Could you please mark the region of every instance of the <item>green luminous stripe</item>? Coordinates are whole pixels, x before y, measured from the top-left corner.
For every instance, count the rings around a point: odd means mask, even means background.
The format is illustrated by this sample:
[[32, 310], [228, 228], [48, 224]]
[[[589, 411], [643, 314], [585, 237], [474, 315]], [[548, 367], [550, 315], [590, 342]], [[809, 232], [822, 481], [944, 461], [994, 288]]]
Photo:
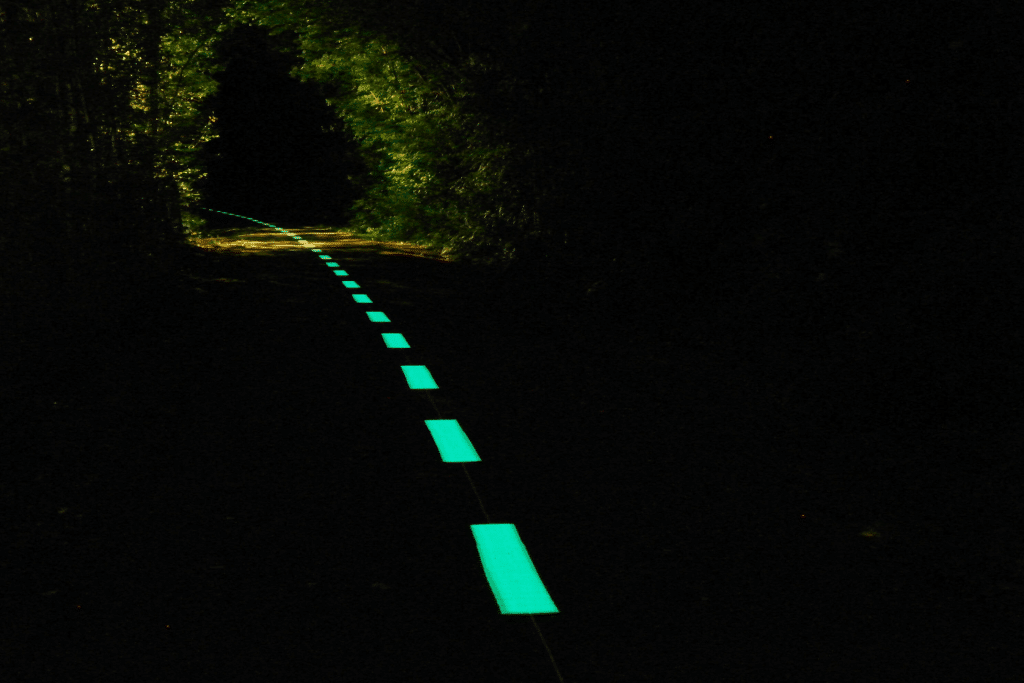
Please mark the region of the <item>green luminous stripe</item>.
[[470, 525], [487, 579], [502, 614], [550, 614], [558, 611], [541, 580], [513, 524], [477, 524]]
[[367, 316], [371, 322], [391, 322], [388, 318], [384, 312], [378, 311], [367, 311]]
[[434, 440], [443, 462], [476, 462], [480, 461], [478, 454], [456, 419], [428, 419], [424, 421]]
[[403, 365], [401, 368], [405, 376], [410, 389], [437, 389], [439, 388], [426, 366], [419, 365], [414, 366]]
[[[342, 282], [346, 288], [352, 289], [361, 287], [355, 282], [350, 280], [346, 280]], [[347, 275], [346, 271], [342, 271], [334, 270], [335, 274], [341, 276]]]
[[411, 348], [401, 333], [382, 333], [382, 337], [387, 348]]
[[372, 303], [371, 299], [367, 295], [363, 294], [353, 294], [352, 296], [354, 301], [358, 303]]

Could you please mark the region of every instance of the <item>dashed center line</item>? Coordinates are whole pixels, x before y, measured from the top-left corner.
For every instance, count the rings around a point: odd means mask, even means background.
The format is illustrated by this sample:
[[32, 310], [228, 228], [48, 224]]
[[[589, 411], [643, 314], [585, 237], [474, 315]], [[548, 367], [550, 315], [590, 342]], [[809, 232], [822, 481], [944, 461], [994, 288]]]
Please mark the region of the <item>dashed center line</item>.
[[[514, 524], [506, 523], [491, 523], [468, 470], [467, 475], [488, 522], [470, 525], [470, 531], [474, 538], [482, 567], [501, 614], [530, 615], [559, 613], [542, 581]], [[423, 421], [437, 447], [442, 463], [462, 463], [481, 462], [480, 456], [456, 419], [428, 419]], [[425, 365], [400, 365], [410, 390], [428, 391], [440, 388]], [[335, 259], [318, 248], [310, 248], [337, 277], [352, 277]], [[410, 345], [402, 333], [385, 332], [381, 334], [386, 349], [410, 349]], [[309, 241], [285, 229], [264, 222], [230, 213], [217, 211], [222, 214], [241, 218], [269, 227], [301, 244], [308, 245]], [[392, 322], [383, 311], [366, 311], [368, 322], [387, 323]], [[367, 294], [352, 294], [353, 302], [360, 304], [374, 303]], [[362, 289], [354, 279], [343, 279], [342, 283], [346, 289]]]

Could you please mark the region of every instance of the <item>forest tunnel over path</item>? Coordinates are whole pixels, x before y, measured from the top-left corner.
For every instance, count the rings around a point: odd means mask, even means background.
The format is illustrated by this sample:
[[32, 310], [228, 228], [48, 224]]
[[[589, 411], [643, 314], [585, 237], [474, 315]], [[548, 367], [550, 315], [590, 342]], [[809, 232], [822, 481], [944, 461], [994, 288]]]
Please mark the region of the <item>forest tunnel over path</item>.
[[[831, 5], [624, 3], [415, 0], [179, 0], [108, 2], [5, 2], [0, 8], [0, 534], [1, 661], [16, 681], [98, 679], [187, 680], [555, 681], [546, 650], [527, 620], [501, 618], [475, 555], [470, 529], [482, 520], [515, 522], [560, 613], [535, 614], [567, 681], [683, 680], [1013, 680], [1024, 670], [1024, 410], [1024, 279], [1022, 91], [1008, 88], [1024, 4], [890, 3], [838, 12]], [[482, 460], [442, 463], [425, 419], [457, 419]], [[355, 238], [356, 234], [426, 242], [444, 251]], [[438, 389], [411, 389], [418, 368], [427, 368]], [[240, 210], [281, 226], [206, 208]], [[410, 348], [388, 346], [392, 329]]]

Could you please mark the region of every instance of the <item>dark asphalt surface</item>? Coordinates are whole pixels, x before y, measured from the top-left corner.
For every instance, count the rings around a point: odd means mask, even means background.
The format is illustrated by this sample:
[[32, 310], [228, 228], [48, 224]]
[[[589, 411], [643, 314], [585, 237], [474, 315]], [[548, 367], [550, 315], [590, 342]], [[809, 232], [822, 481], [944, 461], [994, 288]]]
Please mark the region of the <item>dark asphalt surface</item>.
[[[1016, 590], [976, 569], [967, 502], [932, 524], [905, 522], [904, 542], [861, 535], [874, 521], [840, 479], [802, 479], [778, 460], [793, 446], [752, 427], [727, 372], [696, 353], [651, 343], [659, 353], [620, 347], [597, 326], [566, 329], [574, 318], [556, 307], [533, 306], [546, 292], [496, 288], [447, 263], [360, 248], [333, 254], [375, 302], [360, 306], [308, 249], [193, 256], [179, 277], [102, 338], [59, 359], [59, 399], [12, 415], [5, 422], [4, 660], [15, 681], [135, 680], [146, 681], [557, 681], [545, 642], [567, 681], [702, 680], [1020, 680], [1022, 602]], [[486, 582], [468, 525], [487, 521], [515, 523], [560, 613], [535, 617], [543, 642], [529, 617], [501, 615]], [[483, 459], [465, 466], [441, 463], [423, 419], [457, 417]], [[425, 364], [441, 387], [430, 396], [407, 389], [400, 364]], [[890, 482], [871, 504], [889, 505], [914, 493]], [[381, 331], [403, 332], [413, 349], [385, 349]], [[369, 323], [366, 309], [387, 312], [392, 324]], [[266, 229], [258, 240], [286, 242]]]

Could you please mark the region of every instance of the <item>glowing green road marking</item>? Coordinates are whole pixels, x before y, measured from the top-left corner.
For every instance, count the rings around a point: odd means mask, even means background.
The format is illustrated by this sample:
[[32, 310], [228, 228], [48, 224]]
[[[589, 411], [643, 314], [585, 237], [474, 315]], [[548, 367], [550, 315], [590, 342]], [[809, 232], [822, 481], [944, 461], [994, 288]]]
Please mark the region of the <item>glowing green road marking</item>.
[[367, 311], [367, 316], [371, 322], [392, 322], [387, 318], [386, 314], [380, 311]]
[[419, 365], [415, 366], [403, 365], [401, 368], [405, 376], [410, 389], [437, 389], [439, 388], [426, 366]]
[[[346, 288], [354, 289], [355, 288], [362, 288], [354, 281], [346, 280], [342, 282]], [[346, 271], [338, 271], [334, 271], [336, 275], [347, 275]]]
[[474, 447], [458, 423], [456, 419], [429, 419], [424, 421], [433, 438], [441, 456], [442, 461], [447, 463], [456, 462], [478, 462], [480, 459]]
[[[354, 282], [350, 281], [345, 281], [345, 286], [349, 288], [360, 288]], [[345, 270], [333, 270], [334, 273], [339, 276], [349, 276]]]
[[550, 614], [558, 611], [541, 580], [513, 524], [476, 524], [471, 526], [486, 577], [502, 614]]
[[299, 236], [293, 236], [293, 239], [297, 240], [301, 240], [302, 238]]
[[331, 261], [325, 264], [329, 267], [335, 268], [339, 267], [339, 264], [335, 262]]
[[411, 348], [401, 333], [382, 333], [382, 337], [387, 348]]
[[[327, 255], [320, 255], [319, 258], [323, 260], [330, 260], [331, 258], [331, 256]], [[318, 251], [320, 250], [316, 250], [314, 251]]]
[[371, 299], [367, 295], [363, 294], [353, 294], [352, 296], [354, 301], [358, 303], [372, 303]]
[[[318, 249], [312, 249], [311, 251], [315, 253], [319, 253], [323, 251], [322, 250], [317, 248]], [[328, 256], [326, 257], [320, 257], [323, 258], [331, 258]]]

